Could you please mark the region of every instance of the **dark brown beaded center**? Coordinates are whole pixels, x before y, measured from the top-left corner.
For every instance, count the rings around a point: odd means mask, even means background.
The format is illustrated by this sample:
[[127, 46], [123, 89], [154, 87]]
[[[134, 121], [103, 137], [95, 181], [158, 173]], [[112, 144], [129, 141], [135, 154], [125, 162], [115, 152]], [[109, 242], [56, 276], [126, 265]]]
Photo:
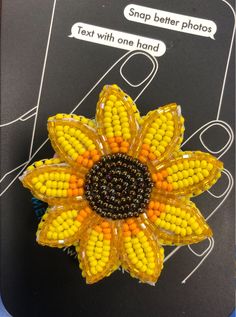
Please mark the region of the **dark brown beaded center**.
[[94, 165], [86, 176], [85, 187], [85, 194], [86, 198], [93, 210], [103, 217], [114, 219], [124, 219], [130, 217], [137, 217], [144, 212], [149, 200], [153, 184], [147, 166], [141, 163], [140, 161], [125, 154], [119, 153], [104, 156]]

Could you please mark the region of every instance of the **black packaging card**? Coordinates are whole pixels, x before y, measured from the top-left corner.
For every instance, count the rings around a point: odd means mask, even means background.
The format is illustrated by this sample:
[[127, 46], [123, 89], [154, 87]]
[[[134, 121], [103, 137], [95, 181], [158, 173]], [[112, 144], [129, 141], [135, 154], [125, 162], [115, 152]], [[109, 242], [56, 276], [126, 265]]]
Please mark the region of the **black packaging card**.
[[[143, 1], [85, 0], [6, 1], [2, 2], [1, 115], [1, 297], [6, 310], [13, 316], [115, 316], [160, 316], [221, 317], [230, 315], [234, 308], [234, 220], [234, 136], [235, 100], [234, 53], [235, 16], [233, 1], [219, 0], [151, 0]], [[213, 230], [214, 237], [196, 245], [180, 247], [165, 247], [165, 257], [164, 269], [155, 287], [140, 283], [119, 269], [109, 277], [92, 286], [86, 285], [73, 252], [39, 246], [34, 239], [39, 220], [32, 206], [30, 193], [23, 188], [18, 178], [31, 162], [53, 156], [53, 150], [47, 139], [46, 118], [57, 113], [74, 113], [93, 118], [99, 93], [104, 85], [115, 82], [134, 99], [142, 115], [155, 108], [173, 102], [181, 105], [186, 127], [183, 149], [204, 151], [213, 154], [224, 162], [224, 169], [221, 179], [211, 190], [195, 198], [195, 202]]]

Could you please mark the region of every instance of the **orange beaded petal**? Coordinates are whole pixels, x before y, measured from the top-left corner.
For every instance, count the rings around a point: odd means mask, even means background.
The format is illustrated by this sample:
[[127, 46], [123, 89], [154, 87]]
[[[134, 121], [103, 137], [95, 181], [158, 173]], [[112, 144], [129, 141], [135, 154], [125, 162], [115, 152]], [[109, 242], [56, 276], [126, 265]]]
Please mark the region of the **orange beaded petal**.
[[78, 120], [64, 115], [62, 118], [57, 116], [49, 118], [48, 123], [48, 127], [49, 137], [51, 141], [53, 147], [56, 153], [65, 161], [73, 167], [77, 168], [80, 167], [86, 170], [86, 171], [92, 167], [94, 163], [100, 159], [102, 153], [102, 145], [94, 129]]
[[119, 238], [121, 250], [121, 264], [124, 269], [130, 272], [131, 276], [138, 278], [139, 280], [143, 282], [152, 284], [156, 282], [161, 272], [163, 266], [164, 252], [163, 248], [159, 245], [154, 236], [153, 233], [147, 225], [139, 219], [135, 218], [131, 218], [127, 220], [121, 221], [121, 227], [119, 232]]
[[97, 110], [96, 117], [98, 133], [101, 137], [106, 153], [119, 153], [117, 152], [126, 153], [129, 151], [130, 146], [133, 139], [137, 133], [138, 129], [138, 125], [137, 118], [140, 116], [135, 105], [131, 98], [121, 90], [118, 86], [114, 85], [110, 86], [106, 85], [103, 89], [99, 97], [100, 97], [97, 106]]
[[167, 158], [175, 151], [179, 150], [180, 145], [183, 139], [184, 125], [183, 126], [184, 121], [181, 115], [181, 109], [179, 105], [173, 104], [169, 104], [149, 113], [145, 118], [142, 124], [142, 128], [136, 137], [134, 143], [133, 143], [131, 152], [134, 157], [138, 157], [141, 162], [146, 163], [151, 161], [158, 162]]
[[80, 244], [77, 248], [78, 255], [80, 260], [81, 268], [88, 284], [94, 283], [111, 274], [115, 270], [119, 267], [118, 248], [118, 243], [117, 232], [116, 227], [114, 221], [108, 220], [95, 215], [84, 225], [83, 231], [83, 235], [81, 238]]
[[210, 154], [197, 151], [198, 152], [181, 152], [176, 158], [165, 161], [160, 164], [156, 165], [155, 169], [152, 169], [152, 178], [155, 185], [155, 190], [159, 193], [165, 195], [171, 194], [177, 196], [196, 196], [209, 189], [213, 185], [214, 185], [220, 176], [223, 168], [223, 164]]
[[212, 236], [212, 231], [199, 211], [196, 207], [195, 204], [189, 201], [184, 201], [177, 198], [173, 198], [157, 195], [153, 195], [148, 206], [146, 214], [143, 215], [143, 220], [147, 222], [152, 227], [156, 234], [159, 242], [165, 245], [179, 245], [196, 243]]
[[49, 208], [43, 218], [39, 224], [37, 234], [37, 241], [39, 244], [46, 245], [52, 247], [59, 247], [70, 246], [74, 243], [78, 242], [82, 226], [85, 220], [92, 212], [85, 201], [84, 201], [79, 204], [76, 204], [68, 206], [61, 206]]
[[35, 168], [31, 171], [27, 171], [22, 175], [21, 180], [24, 186], [30, 189], [33, 195], [39, 199], [46, 202], [51, 205], [55, 205], [72, 203], [76, 201], [81, 200], [84, 193], [84, 175], [83, 171], [75, 170], [69, 167], [64, 164], [55, 164], [47, 165], [42, 163], [39, 167]]

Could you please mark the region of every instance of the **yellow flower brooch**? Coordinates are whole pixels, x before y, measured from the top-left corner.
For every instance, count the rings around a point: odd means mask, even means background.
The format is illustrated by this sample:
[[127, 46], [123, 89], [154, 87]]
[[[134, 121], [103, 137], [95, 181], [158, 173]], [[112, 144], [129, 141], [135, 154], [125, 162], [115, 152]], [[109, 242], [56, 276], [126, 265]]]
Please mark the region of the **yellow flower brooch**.
[[109, 275], [120, 266], [142, 282], [154, 284], [157, 280], [163, 267], [164, 253], [162, 245], [184, 245], [199, 242], [211, 236], [212, 232], [194, 203], [190, 201], [190, 197], [198, 195], [212, 186], [221, 175], [223, 164], [211, 155], [200, 152], [184, 152], [179, 149], [183, 139], [184, 123], [180, 106], [173, 103], [159, 108], [141, 118], [133, 100], [116, 85], [105, 85], [101, 93], [100, 92], [95, 121], [72, 114], [58, 114], [48, 119], [49, 138], [58, 157], [51, 159], [39, 161], [28, 167], [21, 179], [24, 186], [30, 189], [34, 196], [43, 201], [47, 202], [49, 206], [38, 227], [37, 242], [42, 245], [61, 248], [67, 246], [75, 246], [82, 271], [87, 283], [94, 283]]

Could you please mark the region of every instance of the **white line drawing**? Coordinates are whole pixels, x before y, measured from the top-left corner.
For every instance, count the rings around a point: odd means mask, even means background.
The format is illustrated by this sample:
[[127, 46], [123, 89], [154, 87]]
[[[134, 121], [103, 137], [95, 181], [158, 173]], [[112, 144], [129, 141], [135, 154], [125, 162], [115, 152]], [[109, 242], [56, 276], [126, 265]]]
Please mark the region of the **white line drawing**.
[[[233, 7], [225, 0], [221, 0], [228, 6], [229, 6], [234, 16], [234, 25], [227, 60], [217, 112], [216, 119], [205, 124], [192, 134], [183, 144], [185, 144], [203, 129], [203, 130], [200, 134], [199, 138], [203, 147], [208, 151], [214, 154], [222, 153], [218, 157], [218, 158], [222, 157], [229, 149], [233, 143], [234, 137], [232, 129], [226, 122], [219, 119], [222, 108], [222, 104], [228, 71], [233, 45], [235, 33], [235, 13]], [[141, 96], [144, 91], [149, 85], [156, 74], [158, 69], [158, 65], [156, 60], [148, 54], [144, 52], [138, 52], [134, 51], [132, 52], [127, 52], [120, 58], [108, 69], [88, 92], [80, 101], [71, 112], [72, 113], [76, 110], [104, 78], [118, 63], [124, 59], [131, 53], [133, 55], [127, 58], [120, 68], [120, 75], [131, 87], [138, 87], [147, 81], [143, 89], [139, 93], [134, 100], [135, 102]], [[0, 181], [1, 182], [10, 174], [20, 169], [20, 170], [10, 183], [6, 186], [0, 194], [1, 197], [18, 178], [18, 177], [24, 170], [30, 162], [47, 142], [47, 138], [33, 153], [33, 147], [38, 114], [46, 67], [54, 18], [57, 0], [53, 0], [53, 5], [45, 54], [41, 77], [37, 103], [37, 105], [33, 107], [27, 112], [15, 119], [7, 123], [3, 123], [0, 127], [8, 126], [18, 121], [25, 121], [31, 118], [35, 117], [31, 140], [28, 160], [4, 174]], [[153, 65], [153, 69], [146, 79], [136, 85], [129, 82], [124, 76], [122, 71], [125, 63], [136, 54], [142, 54], [149, 58]], [[228, 134], [229, 138], [226, 144], [217, 152], [211, 151], [202, 140], [202, 134], [214, 125], [223, 127]], [[210, 191], [207, 192], [212, 196], [217, 199], [223, 198], [206, 219], [207, 220], [211, 218], [227, 198], [233, 187], [234, 182], [232, 174], [228, 170], [224, 169], [223, 173], [227, 176], [228, 181], [228, 185], [225, 191], [220, 196], [215, 195]], [[210, 243], [206, 250], [201, 255], [197, 255], [189, 246], [189, 250], [196, 256], [205, 256], [194, 269], [181, 283], [185, 283], [190, 276], [199, 268], [212, 251], [214, 247], [214, 240], [212, 237], [209, 242]], [[165, 262], [172, 257], [181, 247], [177, 247], [171, 251], [165, 259]]]
[[234, 19], [234, 23], [232, 35], [229, 51], [229, 52], [226, 65], [224, 77], [223, 81], [221, 94], [220, 97], [218, 110], [216, 118], [216, 120], [218, 120], [220, 116], [220, 113], [222, 105], [223, 98], [226, 81], [231, 56], [234, 40], [235, 36], [236, 24], [236, 14], [234, 8], [231, 6], [232, 5], [225, 0], [222, 0], [231, 10], [233, 14]]
[[[212, 121], [207, 123], [201, 127], [190, 136], [182, 145], [182, 146], [186, 144], [190, 139], [203, 129], [199, 136], [199, 140], [204, 148], [211, 153], [216, 154], [223, 152], [217, 157], [220, 158], [228, 151], [232, 144], [234, 139], [234, 134], [230, 126], [226, 122], [219, 119], [221, 110], [227, 75], [234, 41], [235, 36], [236, 24], [236, 15], [234, 9], [226, 0], [222, 0], [231, 10], [233, 14], [234, 19], [234, 23], [229, 51], [223, 81], [222, 87], [216, 119]], [[202, 134], [215, 124], [224, 128], [228, 134], [229, 138], [227, 142], [219, 151], [215, 152], [210, 150], [205, 144], [202, 139]], [[216, 212], [227, 198], [229, 195], [234, 185], [234, 180], [232, 174], [228, 170], [224, 168], [223, 173], [227, 176], [228, 180], [228, 185], [225, 191], [219, 196], [215, 195], [210, 191], [207, 192], [212, 196], [217, 199], [224, 197], [206, 219], [209, 220]], [[183, 281], [180, 283], [185, 284], [186, 282], [192, 275], [203, 263], [210, 254], [214, 247], [214, 239], [210, 237], [211, 243], [205, 251], [207, 252], [205, 256]], [[168, 255], [165, 259], [165, 262], [172, 257], [181, 248], [180, 246], [173, 249]], [[188, 246], [189, 250], [196, 256], [203, 256], [205, 253], [201, 255], [197, 255], [191, 248], [192, 247]]]
[[15, 123], [18, 121], [26, 121], [35, 116], [36, 114], [36, 110], [37, 106], [36, 106], [32, 108], [20, 116], [15, 119], [11, 121], [6, 123], [0, 124], [0, 128], [3, 127], [14, 124]]
[[[145, 79], [140, 83], [139, 83], [137, 87], [142, 85], [143, 83], [147, 82], [138, 94], [134, 99], [135, 103], [140, 96], [141, 96], [144, 91], [149, 85], [155, 76], [157, 72], [158, 68], [158, 63], [156, 59], [149, 54], [143, 51], [131, 51], [127, 52], [118, 59], [100, 78], [94, 85], [85, 95], [70, 113], [71, 113], [75, 112], [84, 101], [107, 75], [117, 64], [123, 60], [128, 56], [128, 58], [123, 62], [122, 66], [124, 66], [126, 62], [127, 63], [130, 58], [136, 55], [142, 55], [149, 59], [153, 65], [152, 69]], [[1, 180], [2, 181], [9, 175], [15, 171], [22, 167], [22, 168], [19, 172], [13, 179], [3, 190], [0, 194], [1, 197], [18, 178], [19, 176], [34, 157], [47, 142], [48, 140], [47, 138], [39, 147], [34, 153], [30, 153], [28, 160], [24, 163], [18, 166], [4, 175]], [[36, 124], [35, 124], [33, 130], [34, 128], [34, 132], [32, 134], [31, 145], [33, 146], [35, 131]], [[124, 76], [121, 72], [121, 68], [119, 71], [122, 78], [127, 82], [126, 78]], [[46, 65], [46, 61], [44, 64]], [[41, 91], [40, 89], [40, 93], [41, 95]]]
[[183, 279], [181, 283], [183, 284], [187, 283], [186, 282], [196, 271], [203, 263], [210, 254], [212, 251], [214, 247], [214, 240], [213, 238], [209, 238], [209, 245], [205, 251], [203, 253], [199, 254], [193, 251], [191, 247], [192, 246], [188, 246], [189, 250], [196, 256], [200, 257], [204, 256], [203, 257], [196, 267], [188, 274], [188, 276]]

